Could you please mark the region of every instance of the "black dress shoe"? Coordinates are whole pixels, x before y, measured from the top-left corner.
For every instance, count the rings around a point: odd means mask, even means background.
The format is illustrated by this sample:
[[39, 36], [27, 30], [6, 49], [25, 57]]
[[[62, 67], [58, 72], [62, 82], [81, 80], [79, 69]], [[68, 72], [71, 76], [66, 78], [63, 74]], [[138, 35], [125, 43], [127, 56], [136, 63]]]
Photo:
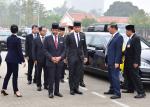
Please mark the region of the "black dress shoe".
[[33, 83], [36, 84], [37, 83], [35, 79], [33, 79]]
[[114, 93], [110, 91], [106, 92], [103, 93], [106, 95], [113, 95]]
[[2, 95], [7, 96], [8, 94], [8, 92], [7, 94], [5, 90], [2, 90], [1, 93]]
[[134, 91], [130, 91], [129, 90], [125, 91], [122, 91], [122, 93], [134, 93]]
[[32, 84], [32, 82], [30, 81], [28, 81], [28, 85]]
[[37, 87], [37, 91], [42, 91], [41, 87]]
[[82, 95], [83, 93], [82, 92], [78, 90], [74, 90], [75, 93], [78, 94]]
[[62, 97], [64, 96], [60, 93], [55, 93], [55, 96]]
[[54, 98], [54, 96], [51, 92], [51, 94], [49, 94], [49, 98]]
[[75, 92], [74, 91], [70, 91], [70, 92], [71, 95], [75, 95]]
[[113, 99], [118, 99], [122, 97], [120, 96], [115, 95], [109, 98]]
[[65, 83], [64, 79], [61, 79], [61, 83]]
[[80, 84], [81, 87], [86, 87], [85, 83], [83, 82], [81, 83]]
[[44, 89], [47, 90], [48, 90], [48, 86], [44, 86]]
[[133, 98], [138, 98], [136, 99], [141, 98], [145, 98], [146, 96], [146, 94], [139, 94], [137, 95]]

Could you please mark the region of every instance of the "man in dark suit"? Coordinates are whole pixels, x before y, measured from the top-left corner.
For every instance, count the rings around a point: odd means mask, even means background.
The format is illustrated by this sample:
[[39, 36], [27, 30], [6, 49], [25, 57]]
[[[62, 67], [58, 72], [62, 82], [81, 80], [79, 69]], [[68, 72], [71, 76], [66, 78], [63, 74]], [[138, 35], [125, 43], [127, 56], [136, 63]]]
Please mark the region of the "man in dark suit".
[[69, 77], [70, 93], [72, 95], [79, 94], [83, 94], [83, 93], [79, 91], [79, 87], [80, 81], [83, 75], [84, 75], [83, 68], [83, 63], [86, 63], [87, 61], [87, 48], [85, 34], [81, 32], [81, 22], [74, 22], [74, 32], [73, 32], [66, 36], [67, 57], [69, 69]]
[[69, 27], [68, 25], [68, 32], [70, 33], [74, 32], [73, 28], [74, 27], [70, 25]]
[[44, 53], [44, 40], [47, 32], [47, 28], [43, 26], [42, 26], [40, 27], [39, 28], [39, 36], [37, 37], [33, 40], [33, 44], [32, 53], [34, 62], [37, 66], [37, 81], [36, 79], [37, 85], [37, 91], [41, 91], [42, 83], [41, 85], [41, 80], [42, 68], [44, 72], [44, 89], [48, 89], [48, 82], [46, 66], [46, 57]]
[[111, 24], [108, 29], [109, 29], [109, 31], [112, 35], [112, 37], [109, 43], [108, 44], [106, 51], [106, 64], [108, 68], [109, 77], [110, 83], [110, 87], [109, 91], [104, 93], [105, 94], [112, 94], [114, 95], [110, 98], [113, 99], [121, 98], [120, 87], [119, 73], [120, 71], [120, 65], [122, 62], [122, 49], [123, 41], [123, 37], [119, 34], [117, 25], [115, 24]]
[[[37, 37], [38, 35], [38, 26], [37, 25], [33, 25], [32, 28], [32, 33], [26, 36], [25, 49], [25, 56], [28, 61], [28, 73], [27, 77], [28, 81], [28, 84], [31, 84], [32, 82], [32, 72], [34, 64], [34, 61], [32, 57], [32, 49], [33, 39]], [[35, 70], [33, 82], [36, 83], [36, 75], [37, 69], [35, 64]]]
[[126, 78], [125, 78], [127, 81], [127, 91], [123, 91], [123, 93], [134, 93], [134, 90], [138, 91], [137, 92], [137, 96], [136, 94], [135, 98], [144, 98], [146, 95], [144, 90], [143, 85], [140, 78], [139, 73], [139, 68], [141, 61], [141, 46], [140, 37], [138, 37], [135, 33], [134, 25], [127, 25], [126, 28], [126, 33], [129, 38], [129, 42], [128, 40], [125, 52], [125, 61], [124, 70], [124, 74]]
[[49, 86], [48, 90], [49, 94], [49, 98], [53, 98], [54, 96], [54, 95], [59, 97], [63, 97], [63, 96], [59, 91], [59, 85], [61, 76], [61, 72], [63, 68], [64, 64], [63, 61], [65, 57], [65, 45], [64, 38], [59, 36], [59, 31], [58, 33], [59, 29], [58, 31], [59, 27], [59, 24], [57, 23], [53, 23], [52, 26], [52, 30], [51, 28], [52, 33], [51, 35], [45, 38], [44, 44], [45, 50], [45, 54], [47, 58], [46, 59], [46, 64], [48, 71]]
[[[59, 35], [64, 38], [64, 42], [66, 40], [65, 29], [66, 28], [62, 26], [60, 27], [59, 28]], [[64, 79], [65, 72], [66, 64], [66, 59], [64, 59], [64, 64], [61, 74], [61, 82], [64, 83], [65, 82]]]

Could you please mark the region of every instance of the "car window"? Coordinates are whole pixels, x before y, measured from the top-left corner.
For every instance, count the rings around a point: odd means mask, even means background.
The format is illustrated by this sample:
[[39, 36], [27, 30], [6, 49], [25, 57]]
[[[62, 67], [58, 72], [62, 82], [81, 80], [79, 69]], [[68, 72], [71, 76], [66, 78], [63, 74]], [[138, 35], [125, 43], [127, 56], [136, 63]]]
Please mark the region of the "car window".
[[106, 47], [111, 37], [109, 36], [103, 36], [95, 35], [95, 36], [92, 42], [91, 43], [91, 44], [96, 46], [103, 45]]

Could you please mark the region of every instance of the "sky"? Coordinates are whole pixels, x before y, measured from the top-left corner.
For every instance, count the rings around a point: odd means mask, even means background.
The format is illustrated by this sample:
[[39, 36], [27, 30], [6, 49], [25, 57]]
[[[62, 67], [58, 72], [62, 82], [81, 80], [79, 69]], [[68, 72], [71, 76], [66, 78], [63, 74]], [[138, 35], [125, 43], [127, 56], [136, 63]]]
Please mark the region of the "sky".
[[[118, 1], [124, 1], [122, 2], [129, 1], [133, 3], [133, 4], [137, 6], [141, 9], [143, 9], [148, 13], [150, 13], [150, 7], [149, 9], [150, 5], [150, 1], [149, 0], [79, 0], [81, 1], [77, 0], [67, 0], [69, 2], [69, 6], [70, 4], [72, 5], [76, 8], [81, 8], [81, 10], [87, 10], [87, 9], [91, 10], [91, 8], [96, 8], [97, 10], [98, 6], [98, 3], [102, 8], [103, 6], [101, 6], [103, 3], [103, 1], [105, 1], [104, 5], [104, 9], [103, 11], [105, 12], [113, 2]], [[64, 2], [65, 0], [38, 0], [43, 4], [44, 4], [47, 9], [53, 9], [55, 7], [61, 6]], [[84, 1], [88, 2], [86, 3], [84, 3]]]

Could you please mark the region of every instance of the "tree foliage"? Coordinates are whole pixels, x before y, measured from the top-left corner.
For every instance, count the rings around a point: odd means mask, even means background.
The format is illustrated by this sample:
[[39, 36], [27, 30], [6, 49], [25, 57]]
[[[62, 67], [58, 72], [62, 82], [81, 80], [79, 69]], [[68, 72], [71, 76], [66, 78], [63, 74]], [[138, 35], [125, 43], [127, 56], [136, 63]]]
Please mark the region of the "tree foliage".
[[134, 14], [135, 13], [137, 13], [140, 9], [136, 6], [135, 6], [130, 2], [123, 2], [117, 1], [115, 2], [114, 2], [104, 14], [106, 16], [115, 16], [124, 17], [128, 17]]

